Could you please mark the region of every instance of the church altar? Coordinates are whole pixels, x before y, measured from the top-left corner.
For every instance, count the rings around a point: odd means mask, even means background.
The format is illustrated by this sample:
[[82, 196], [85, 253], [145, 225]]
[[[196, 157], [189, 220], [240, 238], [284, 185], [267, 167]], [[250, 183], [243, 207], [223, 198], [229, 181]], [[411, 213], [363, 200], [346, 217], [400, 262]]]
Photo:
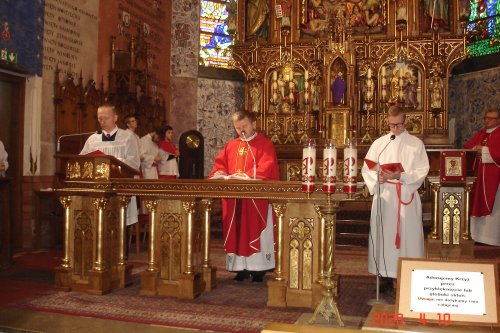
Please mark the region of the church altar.
[[[325, 281], [329, 283], [333, 296], [337, 295], [334, 259], [336, 213], [342, 201], [352, 200], [352, 195], [336, 192], [328, 196], [321, 191], [321, 184], [317, 184], [314, 192], [307, 194], [302, 191], [302, 183], [296, 181], [212, 180], [152, 180], [128, 178], [110, 178], [110, 172], [102, 174], [102, 156], [77, 156], [68, 160], [65, 187], [56, 190], [64, 209], [64, 258], [60, 266], [56, 268], [56, 288], [63, 290], [78, 290], [95, 294], [105, 294], [116, 288], [124, 288], [131, 283], [131, 265], [127, 263], [125, 252], [125, 226], [127, 206], [132, 195], [144, 201], [149, 213], [148, 261], [146, 270], [140, 273], [142, 295], [163, 295], [191, 299], [216, 287], [216, 267], [211, 263], [210, 252], [211, 209], [213, 201], [222, 198], [242, 198], [269, 199], [276, 216], [276, 265], [273, 279], [268, 284], [268, 305], [280, 307], [315, 307], [323, 297]], [[86, 167], [87, 173], [78, 170], [94, 158], [95, 168]]]

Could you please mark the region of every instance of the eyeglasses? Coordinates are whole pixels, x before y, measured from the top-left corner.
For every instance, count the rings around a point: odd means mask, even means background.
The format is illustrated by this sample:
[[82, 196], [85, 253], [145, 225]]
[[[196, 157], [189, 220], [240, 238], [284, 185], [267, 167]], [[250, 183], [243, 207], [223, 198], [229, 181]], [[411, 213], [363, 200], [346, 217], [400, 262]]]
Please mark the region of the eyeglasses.
[[499, 118], [497, 117], [490, 117], [486, 116], [482, 119], [485, 120], [495, 120]]
[[389, 128], [393, 129], [396, 128], [402, 128], [404, 125], [404, 123], [392, 124], [390, 123], [388, 124]]

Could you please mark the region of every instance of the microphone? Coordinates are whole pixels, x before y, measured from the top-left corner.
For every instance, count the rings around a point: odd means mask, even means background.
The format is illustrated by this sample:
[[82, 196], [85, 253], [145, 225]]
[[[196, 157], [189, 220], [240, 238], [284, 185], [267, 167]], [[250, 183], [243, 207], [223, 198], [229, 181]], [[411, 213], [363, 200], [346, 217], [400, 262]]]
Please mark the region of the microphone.
[[396, 136], [397, 135], [392, 134], [390, 137], [390, 141], [387, 143], [379, 154], [377, 158], [377, 162], [379, 165], [379, 159], [381, 155], [392, 141], [395, 140]]
[[60, 142], [62, 138], [75, 136], [79, 136], [95, 134], [101, 134], [102, 132], [102, 130], [98, 130], [98, 131], [82, 133], [78, 133], [62, 135], [58, 137], [57, 141], [56, 152], [59, 152], [60, 150]]
[[253, 160], [253, 179], [256, 179], [256, 159], [253, 153], [250, 144], [249, 146], [249, 142], [245, 134], [245, 133], [244, 129], [241, 133], [246, 143], [247, 143], [248, 149], [250, 152], [252, 156]]

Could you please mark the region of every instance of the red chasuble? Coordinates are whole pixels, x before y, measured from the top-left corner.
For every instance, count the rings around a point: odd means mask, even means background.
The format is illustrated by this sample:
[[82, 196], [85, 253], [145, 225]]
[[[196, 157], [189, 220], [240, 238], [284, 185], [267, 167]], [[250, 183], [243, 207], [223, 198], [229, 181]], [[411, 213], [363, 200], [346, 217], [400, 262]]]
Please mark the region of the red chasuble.
[[465, 144], [465, 148], [470, 149], [477, 145], [487, 146], [494, 161], [494, 163], [482, 163], [479, 152], [478, 157], [479, 161], [476, 161], [477, 175], [477, 179], [474, 186], [474, 192], [473, 205], [471, 215], [478, 217], [490, 215], [492, 210], [500, 180], [500, 125], [495, 130], [488, 134], [485, 129], [483, 129], [477, 133], [472, 139]]
[[[233, 253], [239, 256], [249, 256], [260, 251], [260, 235], [266, 226], [268, 215], [268, 200], [240, 199], [222, 199], [223, 215], [223, 232], [225, 249], [227, 253]], [[230, 175], [236, 173], [244, 173], [253, 179], [254, 167], [254, 160], [248, 146], [250, 146], [256, 161], [256, 178], [264, 180], [279, 180], [278, 164], [275, 150], [271, 141], [261, 134], [257, 134], [254, 138], [247, 142], [237, 138], [227, 143], [225, 147], [215, 159], [214, 167], [211, 172], [209, 177], [213, 176], [216, 171], [223, 171]]]

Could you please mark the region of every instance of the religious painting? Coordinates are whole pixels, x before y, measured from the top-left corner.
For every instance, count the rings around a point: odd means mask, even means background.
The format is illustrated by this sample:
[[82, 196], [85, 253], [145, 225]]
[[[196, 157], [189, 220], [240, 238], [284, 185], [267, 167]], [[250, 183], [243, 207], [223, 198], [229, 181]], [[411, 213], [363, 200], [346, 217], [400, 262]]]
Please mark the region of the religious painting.
[[421, 27], [421, 32], [432, 32], [432, 27], [435, 26], [437, 27], [439, 31], [450, 31], [450, 13], [452, 13], [449, 0], [421, 0], [422, 2], [420, 19]]
[[265, 41], [268, 37], [269, 29], [269, 20], [270, 10], [268, 0], [249, 0], [246, 4], [246, 25], [245, 29], [246, 33], [246, 39], [249, 40], [264, 39]]
[[395, 104], [406, 109], [413, 110], [422, 110], [422, 73], [420, 69], [412, 63], [404, 62], [396, 62], [385, 66], [386, 79], [388, 80], [389, 87], [387, 93], [388, 104]]
[[423, 135], [423, 115], [421, 114], [407, 114], [406, 122], [405, 127], [408, 132], [413, 135], [419, 136]]
[[442, 151], [440, 155], [440, 176], [441, 182], [446, 183], [451, 183], [464, 182], [466, 179], [466, 153], [463, 151]]
[[368, 29], [368, 33], [376, 33], [385, 31], [386, 21], [385, 12], [386, 14], [386, 2], [382, 0], [363, 0], [359, 1], [349, 0], [346, 3], [346, 15], [349, 19], [351, 27], [353, 28], [353, 32], [363, 33]]
[[269, 89], [270, 103], [274, 112], [287, 113], [295, 113], [304, 112], [306, 104], [310, 99], [309, 93], [306, 93], [306, 85], [310, 85], [306, 78], [307, 72], [301, 67], [291, 66], [291, 64], [285, 64], [284, 66], [272, 71], [268, 77], [270, 84], [268, 84]]

